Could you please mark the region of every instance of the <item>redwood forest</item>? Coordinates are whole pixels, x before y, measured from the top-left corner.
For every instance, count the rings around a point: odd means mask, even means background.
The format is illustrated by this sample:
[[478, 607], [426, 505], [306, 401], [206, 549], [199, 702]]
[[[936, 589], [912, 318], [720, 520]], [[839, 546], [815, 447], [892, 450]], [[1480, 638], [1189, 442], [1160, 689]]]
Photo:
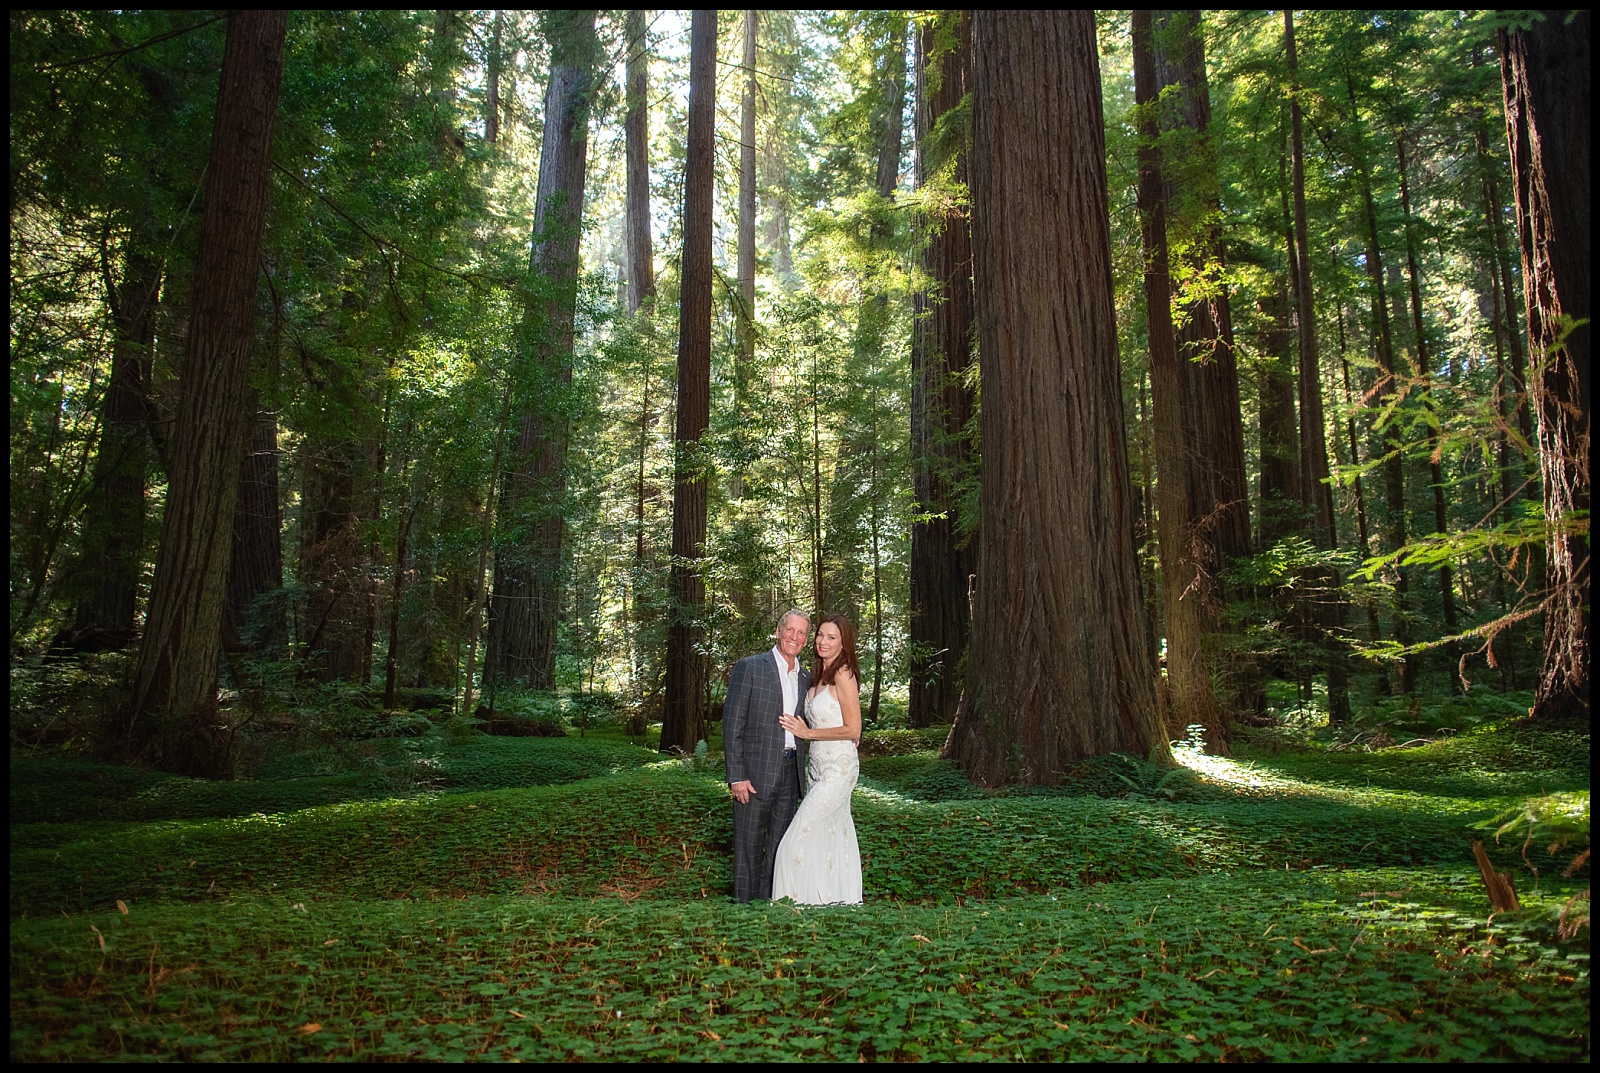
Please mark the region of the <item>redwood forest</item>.
[[[12, 1061], [1590, 1060], [1590, 16], [1588, 11], [198, 10], [10, 12], [10, 861]], [[734, 824], [722, 734], [733, 665], [771, 648], [787, 612], [844, 617], [859, 668], [862, 905], [732, 901]]]

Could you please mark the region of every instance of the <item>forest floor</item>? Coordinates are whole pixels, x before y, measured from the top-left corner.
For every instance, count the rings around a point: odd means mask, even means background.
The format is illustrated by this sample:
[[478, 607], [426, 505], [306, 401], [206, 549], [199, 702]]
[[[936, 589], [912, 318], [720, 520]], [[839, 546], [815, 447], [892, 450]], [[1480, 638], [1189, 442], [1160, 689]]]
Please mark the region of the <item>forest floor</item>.
[[[869, 742], [853, 807], [864, 857], [865, 906], [816, 908], [730, 902], [731, 813], [717, 755], [668, 761], [609, 726], [562, 738], [510, 738], [445, 732], [277, 750], [242, 781], [211, 783], [13, 750], [11, 762], [11, 1061], [400, 1059], [1285, 1060], [1481, 1059], [1587, 1061], [1590, 1055], [1589, 929], [1561, 940], [1555, 917], [1590, 876], [1560, 877], [1565, 860], [1470, 827], [1536, 794], [1570, 793], [1588, 814], [1588, 731], [1554, 731], [1511, 720], [1421, 745], [1368, 752], [1264, 732], [1226, 761], [1185, 751], [1180, 775], [1123, 757], [1090, 764], [1055, 792], [984, 794], [935, 757], [939, 732], [893, 731]], [[1492, 918], [1469, 845], [1478, 837], [1516, 881], [1524, 909]]]

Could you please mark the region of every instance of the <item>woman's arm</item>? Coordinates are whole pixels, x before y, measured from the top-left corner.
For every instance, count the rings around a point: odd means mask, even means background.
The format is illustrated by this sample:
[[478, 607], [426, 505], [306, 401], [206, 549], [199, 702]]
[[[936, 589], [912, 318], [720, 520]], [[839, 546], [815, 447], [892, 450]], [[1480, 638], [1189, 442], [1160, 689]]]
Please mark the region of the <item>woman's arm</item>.
[[841, 668], [832, 686], [836, 698], [840, 704], [843, 720], [843, 726], [830, 728], [813, 728], [790, 716], [782, 720], [784, 727], [792, 732], [796, 737], [811, 740], [845, 740], [858, 741], [861, 734], [861, 717], [857, 682], [848, 670]]

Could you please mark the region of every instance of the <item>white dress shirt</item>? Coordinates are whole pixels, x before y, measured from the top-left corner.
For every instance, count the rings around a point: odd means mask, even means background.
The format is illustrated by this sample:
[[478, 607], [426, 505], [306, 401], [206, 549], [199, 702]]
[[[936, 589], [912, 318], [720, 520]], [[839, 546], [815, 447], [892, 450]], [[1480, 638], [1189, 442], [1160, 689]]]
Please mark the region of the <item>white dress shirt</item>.
[[[782, 652], [775, 644], [771, 651], [776, 661], [783, 693], [784, 715], [796, 715], [799, 701], [798, 678], [798, 658], [791, 667]], [[785, 749], [796, 749], [796, 740], [792, 732], [785, 730]]]

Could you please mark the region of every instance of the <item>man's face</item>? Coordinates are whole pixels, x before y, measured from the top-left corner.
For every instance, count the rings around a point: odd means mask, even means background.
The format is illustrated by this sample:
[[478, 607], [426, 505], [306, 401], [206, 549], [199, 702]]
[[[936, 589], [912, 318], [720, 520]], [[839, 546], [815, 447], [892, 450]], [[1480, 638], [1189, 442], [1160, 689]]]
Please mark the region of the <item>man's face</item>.
[[804, 646], [809, 632], [809, 623], [803, 616], [793, 615], [785, 619], [776, 632], [776, 643], [780, 652], [786, 659], [793, 660]]

